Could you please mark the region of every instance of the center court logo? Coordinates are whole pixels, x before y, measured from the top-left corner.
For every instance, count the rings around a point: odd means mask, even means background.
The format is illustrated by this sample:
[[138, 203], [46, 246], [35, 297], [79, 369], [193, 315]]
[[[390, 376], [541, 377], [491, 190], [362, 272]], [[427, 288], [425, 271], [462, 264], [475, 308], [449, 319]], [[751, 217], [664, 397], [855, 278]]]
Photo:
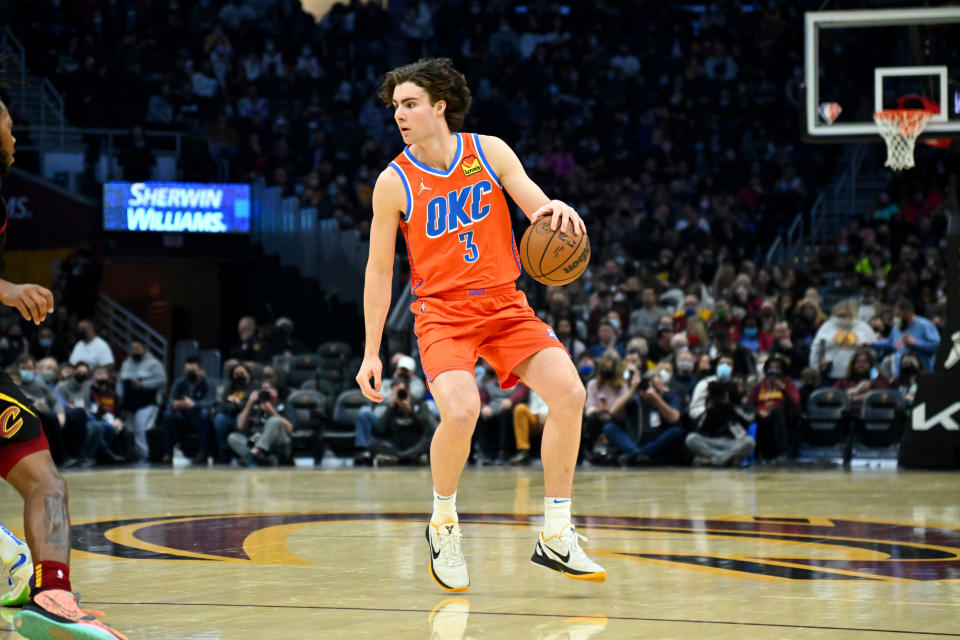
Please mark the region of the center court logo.
[[[586, 516], [576, 519], [577, 528], [587, 529], [599, 544], [596, 553], [611, 558], [755, 580], [849, 580], [883, 582], [920, 581], [960, 581], [960, 528], [833, 518], [738, 516], [707, 519]], [[298, 529], [317, 525], [371, 521], [422, 524], [423, 513], [294, 513], [286, 514], [189, 515], [159, 518], [136, 518], [73, 524], [73, 549], [97, 557], [308, 565], [288, 549], [285, 540]], [[460, 522], [481, 526], [532, 528], [541, 524], [542, 517], [522, 514], [493, 514], [459, 513]], [[730, 546], [739, 546], [742, 552], [729, 552]], [[620, 571], [629, 572], [629, 566], [621, 565]], [[675, 551], [663, 548], [675, 543]]]

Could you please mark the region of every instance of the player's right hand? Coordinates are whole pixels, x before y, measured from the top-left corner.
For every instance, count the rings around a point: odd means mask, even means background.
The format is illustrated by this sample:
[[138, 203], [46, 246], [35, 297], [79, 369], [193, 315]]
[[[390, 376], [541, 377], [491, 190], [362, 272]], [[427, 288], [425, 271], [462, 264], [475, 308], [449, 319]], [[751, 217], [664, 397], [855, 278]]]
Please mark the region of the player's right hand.
[[[357, 375], [356, 380], [364, 396], [370, 400], [379, 403], [383, 401], [381, 377], [382, 377], [382, 364], [380, 358], [376, 356], [366, 356], [363, 360]], [[371, 377], [374, 383], [371, 386]]]
[[3, 304], [17, 309], [26, 320], [38, 325], [43, 322], [47, 314], [54, 311], [54, 302], [52, 293], [44, 287], [34, 284], [24, 284], [18, 285], [4, 281], [0, 281], [0, 300]]

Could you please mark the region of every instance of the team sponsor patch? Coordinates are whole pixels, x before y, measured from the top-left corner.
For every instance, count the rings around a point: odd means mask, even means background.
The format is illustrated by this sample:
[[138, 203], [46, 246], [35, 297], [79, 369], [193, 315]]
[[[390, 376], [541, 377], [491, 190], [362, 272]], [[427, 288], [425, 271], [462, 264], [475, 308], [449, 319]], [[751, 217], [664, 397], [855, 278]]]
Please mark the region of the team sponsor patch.
[[465, 176], [469, 176], [479, 172], [482, 170], [479, 160], [476, 156], [471, 154], [463, 159], [461, 166]]

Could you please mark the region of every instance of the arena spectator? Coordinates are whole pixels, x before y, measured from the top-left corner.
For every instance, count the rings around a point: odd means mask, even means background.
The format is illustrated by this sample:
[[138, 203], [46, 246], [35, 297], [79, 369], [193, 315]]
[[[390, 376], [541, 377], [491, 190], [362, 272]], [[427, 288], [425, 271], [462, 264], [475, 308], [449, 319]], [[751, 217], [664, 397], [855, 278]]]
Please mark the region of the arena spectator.
[[149, 449], [146, 432], [153, 427], [157, 417], [162, 393], [166, 386], [166, 373], [161, 362], [147, 350], [144, 342], [136, 339], [130, 342], [128, 356], [121, 365], [116, 390], [121, 409], [124, 413], [126, 423], [134, 435], [136, 445], [143, 457], [149, 456]]
[[609, 352], [614, 352], [621, 357], [625, 354], [625, 350], [622, 346], [618, 344], [618, 333], [610, 319], [604, 318], [599, 324], [596, 342], [588, 348], [589, 353], [595, 357], [599, 357]]
[[904, 298], [897, 301], [893, 311], [894, 317], [894, 324], [887, 338], [874, 342], [874, 347], [884, 353], [890, 351], [894, 352], [894, 358], [892, 370], [894, 377], [899, 376], [900, 361], [905, 353], [911, 353], [917, 356], [923, 369], [927, 371], [933, 371], [934, 360], [940, 341], [940, 335], [935, 325], [926, 318], [916, 315], [914, 305], [910, 300]]
[[387, 405], [386, 410], [377, 422], [368, 445], [375, 464], [386, 466], [394, 464], [427, 464], [432, 432], [432, 416], [425, 402], [414, 400], [406, 380], [395, 375], [389, 397], [385, 396]]
[[13, 322], [6, 328], [6, 334], [0, 341], [0, 367], [6, 367], [13, 363], [16, 363], [22, 355], [29, 354], [29, 346], [23, 335], [19, 322]]
[[809, 363], [809, 348], [805, 345], [795, 342], [792, 338], [789, 322], [785, 320], [778, 320], [773, 327], [773, 335], [774, 341], [771, 347], [767, 350], [770, 355], [778, 355], [782, 357], [786, 375], [798, 380], [802, 371]]
[[291, 460], [293, 424], [283, 415], [284, 404], [279, 401], [276, 390], [267, 384], [263, 384], [260, 388], [251, 392], [237, 418], [237, 430], [229, 434], [227, 439], [230, 447], [245, 466], [274, 466]]
[[83, 362], [77, 362], [72, 378], [59, 382], [56, 387], [56, 392], [63, 403], [65, 416], [63, 428], [65, 443], [68, 450], [78, 461], [78, 466], [85, 468], [94, 467], [96, 454], [101, 442], [103, 425], [97, 421], [90, 422], [88, 418], [88, 403], [91, 384], [90, 366]]
[[114, 356], [108, 343], [96, 334], [94, 324], [91, 320], [81, 320], [77, 325], [77, 330], [80, 338], [74, 347], [69, 358], [69, 362], [74, 365], [78, 362], [82, 361], [93, 367], [101, 366], [114, 367]]
[[38, 363], [47, 357], [51, 357], [58, 361], [63, 360], [66, 356], [66, 349], [54, 332], [50, 327], [44, 326], [38, 330], [37, 337], [31, 347], [31, 354]]
[[230, 463], [232, 450], [228, 442], [228, 436], [238, 428], [238, 416], [246, 405], [252, 390], [252, 377], [248, 368], [244, 365], [238, 363], [228, 368], [228, 379], [217, 404], [214, 419], [214, 429], [218, 463]]
[[849, 300], [843, 300], [835, 304], [831, 317], [821, 325], [813, 339], [810, 355], [809, 365], [817, 370], [832, 383], [845, 376], [850, 360], [861, 345], [872, 345], [877, 337], [868, 323], [855, 319], [855, 303]]
[[684, 438], [686, 446], [695, 456], [694, 463], [721, 467], [740, 462], [754, 451], [755, 441], [746, 431], [751, 419], [739, 408], [740, 394], [737, 385], [730, 377], [733, 370], [733, 359], [727, 355], [719, 357], [716, 366], [716, 375], [706, 378], [699, 383], [694, 393], [694, 400], [691, 405], [690, 413], [696, 428]]
[[769, 358], [764, 365], [764, 378], [755, 384], [749, 394], [748, 402], [756, 411], [757, 430], [755, 439], [757, 452], [762, 460], [777, 463], [782, 463], [791, 456], [796, 439], [795, 434], [795, 423], [800, 407], [800, 395], [795, 383], [786, 373], [786, 364], [781, 356], [775, 355]]
[[857, 415], [864, 399], [869, 392], [876, 389], [889, 388], [890, 382], [877, 370], [873, 351], [868, 347], [859, 347], [849, 361], [847, 367], [846, 375], [834, 383], [833, 387], [846, 391], [850, 398], [852, 413]]
[[900, 364], [899, 376], [890, 383], [891, 388], [898, 390], [902, 395], [904, 399], [905, 406], [908, 410], [914, 406], [917, 392], [919, 375], [923, 370], [919, 357], [915, 354], [911, 353], [905, 353], [901, 359]]
[[526, 402], [519, 402], [513, 408], [513, 422], [516, 447], [516, 453], [507, 461], [512, 465], [528, 465], [531, 459], [531, 450], [530, 437], [532, 433], [540, 435], [543, 431], [548, 413], [548, 408], [545, 402], [531, 388]]
[[622, 375], [624, 367], [623, 362], [613, 351], [596, 358], [596, 375], [586, 383], [585, 420], [583, 427], [583, 438], [587, 459], [595, 463], [609, 462], [613, 454], [597, 440], [603, 433], [604, 426], [614, 419], [611, 411], [615, 401], [622, 393], [625, 383]]
[[238, 334], [240, 341], [230, 352], [230, 357], [245, 362], [263, 363], [269, 361], [272, 356], [267, 345], [257, 334], [257, 322], [252, 316], [245, 316], [238, 322]]
[[617, 459], [621, 466], [656, 464], [675, 464], [681, 462], [685, 451], [683, 445], [685, 432], [680, 424], [682, 405], [682, 399], [668, 389], [663, 368], [644, 372], [640, 359], [636, 356], [627, 355], [625, 373], [627, 381], [611, 408], [611, 414], [619, 422], [609, 422], [603, 426], [603, 433], [619, 454]]
[[167, 408], [163, 415], [161, 423], [164, 437], [163, 463], [172, 463], [174, 443], [183, 443], [186, 437], [195, 440], [196, 452], [192, 460], [193, 464], [206, 465], [208, 460], [208, 444], [211, 438], [211, 426], [210, 410], [213, 404], [214, 390], [201, 367], [199, 356], [191, 355], [185, 359], [183, 376], [176, 379], [170, 391]]
[[[381, 377], [381, 392], [385, 398], [390, 396], [392, 385], [394, 380], [405, 383], [415, 405], [425, 399], [426, 387], [422, 377], [416, 373], [416, 363], [413, 358], [402, 353], [396, 353], [390, 358], [393, 368], [391, 377]], [[385, 412], [387, 407], [383, 402], [377, 405], [364, 405], [359, 408], [355, 421], [355, 445], [356, 451], [355, 464], [369, 464], [372, 460], [368, 445], [377, 424]]]
[[502, 389], [496, 374], [486, 361], [481, 360], [486, 373], [479, 388], [481, 404], [481, 410], [476, 429], [477, 451], [477, 461], [481, 464], [505, 464], [510, 450], [514, 448], [513, 429], [513, 408], [516, 404], [527, 401], [529, 389], [520, 382], [510, 389]]

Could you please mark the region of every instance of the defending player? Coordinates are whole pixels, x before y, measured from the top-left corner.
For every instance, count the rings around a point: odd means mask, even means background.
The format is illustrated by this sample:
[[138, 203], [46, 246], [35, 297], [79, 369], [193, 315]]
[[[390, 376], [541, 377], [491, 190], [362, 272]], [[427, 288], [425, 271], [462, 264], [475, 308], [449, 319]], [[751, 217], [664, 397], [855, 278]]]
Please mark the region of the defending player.
[[388, 72], [378, 96], [391, 106], [406, 147], [378, 178], [373, 195], [373, 213], [364, 295], [366, 337], [365, 354], [356, 379], [367, 399], [382, 402], [380, 347], [383, 327], [389, 307], [397, 228], [404, 233], [412, 276], [412, 293], [418, 297], [412, 306], [422, 365], [442, 418], [431, 443], [430, 459], [434, 488], [433, 513], [427, 530], [432, 578], [446, 591], [465, 591], [470, 583], [461, 547], [461, 534], [455, 506], [456, 492], [481, 408], [474, 372], [478, 355], [491, 364], [505, 389], [521, 380], [543, 398], [550, 409], [542, 440], [545, 493], [545, 521], [531, 561], [577, 579], [603, 582], [607, 573], [579, 548], [580, 536], [571, 524], [571, 489], [578, 450], [585, 393], [575, 368], [550, 327], [539, 320], [515, 285], [520, 266], [503, 189], [507, 191], [532, 222], [543, 216], [552, 216], [552, 227], [585, 234], [584, 222], [568, 204], [550, 200], [525, 172], [513, 150], [499, 138], [459, 132], [472, 100], [464, 76], [453, 68], [450, 59], [426, 59]]
[[[33, 566], [34, 583], [24, 607], [14, 618], [14, 629], [25, 638], [74, 638], [78, 640], [112, 640], [125, 637], [96, 619], [100, 613], [81, 610], [71, 588], [69, 571], [70, 531], [66, 484], [53, 463], [37, 412], [8, 376], [0, 371], [0, 474], [24, 497], [24, 522], [27, 544], [35, 562]], [[17, 309], [26, 320], [39, 324], [53, 311], [53, 297], [49, 290], [34, 284], [17, 285], [0, 279], [0, 303]], [[24, 604], [23, 566], [29, 566], [29, 553], [4, 535], [3, 560], [10, 579], [10, 603]], [[7, 173], [14, 160], [15, 138], [12, 134], [12, 121], [5, 105], [0, 101], [0, 178]], [[7, 220], [6, 208], [0, 199], [0, 250], [5, 243]]]

